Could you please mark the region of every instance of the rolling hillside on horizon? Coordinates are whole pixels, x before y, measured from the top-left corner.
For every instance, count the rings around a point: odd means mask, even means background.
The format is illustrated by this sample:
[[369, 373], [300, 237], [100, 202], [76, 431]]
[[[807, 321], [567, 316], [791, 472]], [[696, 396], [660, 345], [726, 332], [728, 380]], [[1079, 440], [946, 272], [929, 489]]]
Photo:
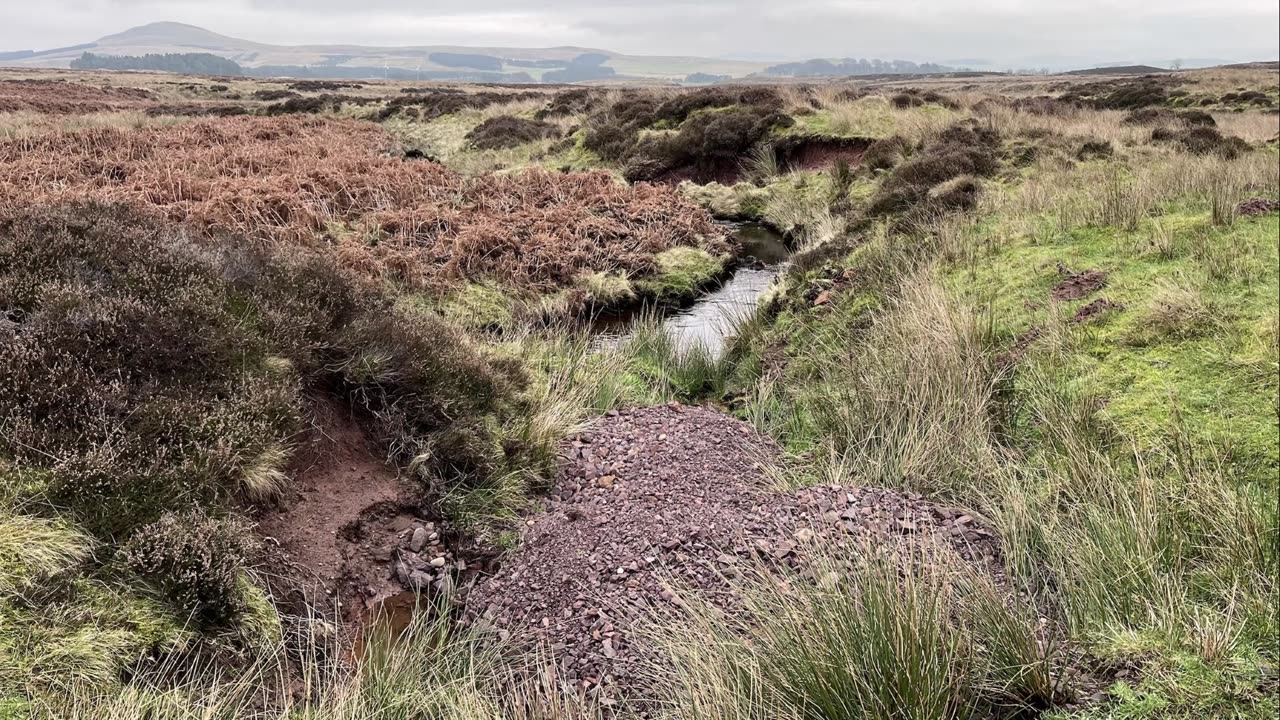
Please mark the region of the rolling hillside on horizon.
[[[631, 55], [604, 49], [567, 45], [537, 48], [521, 47], [448, 45], [380, 46], [344, 44], [277, 45], [228, 36], [186, 23], [155, 22], [104, 36], [91, 42], [50, 49], [0, 49], [0, 67], [139, 69], [172, 70], [166, 67], [115, 68], [109, 59], [153, 55], [209, 55], [232, 61], [248, 76], [341, 79], [443, 80], [520, 83], [602, 81], [651, 81], [702, 84], [741, 78], [796, 78], [855, 77], [869, 74], [938, 74], [956, 71], [1025, 72], [1085, 71], [1151, 65], [1158, 71], [1175, 64], [1185, 68], [1229, 64], [1224, 59], [1091, 61], [1083, 57], [1034, 57], [1019, 63], [997, 64], [985, 59], [948, 60], [919, 63], [893, 59], [813, 58], [801, 61], [772, 61], [743, 59], [751, 54], [722, 57]], [[96, 56], [103, 65], [74, 64], [86, 53]]]
[[[345, 74], [341, 69], [385, 69], [420, 73], [427, 79], [433, 74], [469, 70], [526, 75], [537, 81], [547, 71], [565, 68], [581, 56], [604, 56], [603, 66], [620, 76], [660, 80], [681, 80], [691, 73], [739, 77], [762, 71], [769, 63], [697, 57], [625, 55], [602, 49], [568, 46], [532, 48], [437, 45], [378, 47], [349, 44], [301, 45], [296, 46], [274, 45], [223, 35], [196, 26], [173, 22], [157, 22], [108, 35], [90, 43], [47, 50], [0, 52], [0, 66], [67, 68], [85, 52], [109, 56], [137, 56], [149, 54], [206, 53], [232, 60], [246, 69], [286, 67], [331, 68], [336, 76]], [[456, 56], [468, 57], [485, 56], [497, 67], [469, 67], [453, 64]]]

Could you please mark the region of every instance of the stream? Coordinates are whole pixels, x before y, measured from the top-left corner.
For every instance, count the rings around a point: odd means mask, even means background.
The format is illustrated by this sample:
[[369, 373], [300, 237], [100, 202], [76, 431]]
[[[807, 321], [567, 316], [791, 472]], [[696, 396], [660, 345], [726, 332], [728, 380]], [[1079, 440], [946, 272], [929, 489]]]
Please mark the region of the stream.
[[[743, 249], [737, 269], [717, 287], [706, 292], [688, 306], [662, 312], [662, 322], [683, 352], [701, 344], [712, 356], [718, 356], [723, 349], [724, 339], [733, 330], [733, 320], [751, 313], [761, 297], [785, 268], [791, 253], [782, 236], [772, 229], [757, 223], [732, 223], [732, 228]], [[631, 322], [642, 316], [645, 310], [638, 309], [597, 319], [593, 326], [595, 334], [607, 343], [625, 340]]]

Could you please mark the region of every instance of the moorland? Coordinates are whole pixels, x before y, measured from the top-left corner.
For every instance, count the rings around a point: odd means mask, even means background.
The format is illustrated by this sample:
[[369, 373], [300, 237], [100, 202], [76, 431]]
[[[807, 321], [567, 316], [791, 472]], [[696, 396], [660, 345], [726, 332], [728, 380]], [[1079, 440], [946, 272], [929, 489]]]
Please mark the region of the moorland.
[[[262, 79], [80, 70], [3, 70], [0, 81], [0, 717], [31, 718], [1092, 718], [1268, 718], [1276, 716], [1280, 466], [1280, 72], [1274, 63], [1146, 75], [1013, 76], [668, 87], [585, 87]], [[749, 277], [751, 291], [700, 345], [681, 332], [682, 319]], [[765, 256], [751, 234], [766, 233], [786, 250]]]

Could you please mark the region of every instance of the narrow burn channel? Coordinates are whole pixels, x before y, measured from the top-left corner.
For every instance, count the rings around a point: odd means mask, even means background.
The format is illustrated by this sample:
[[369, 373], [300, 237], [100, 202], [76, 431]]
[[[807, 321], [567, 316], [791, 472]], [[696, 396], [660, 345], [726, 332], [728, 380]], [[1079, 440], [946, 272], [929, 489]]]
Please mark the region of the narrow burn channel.
[[593, 321], [593, 333], [603, 342], [619, 342], [626, 338], [634, 321], [648, 313], [657, 313], [682, 352], [700, 346], [713, 356], [718, 356], [737, 319], [753, 311], [759, 300], [785, 268], [792, 253], [782, 234], [760, 223], [733, 223], [732, 228], [743, 249], [738, 264], [730, 276], [717, 286], [707, 291], [686, 307], [666, 309], [648, 307], [600, 316]]

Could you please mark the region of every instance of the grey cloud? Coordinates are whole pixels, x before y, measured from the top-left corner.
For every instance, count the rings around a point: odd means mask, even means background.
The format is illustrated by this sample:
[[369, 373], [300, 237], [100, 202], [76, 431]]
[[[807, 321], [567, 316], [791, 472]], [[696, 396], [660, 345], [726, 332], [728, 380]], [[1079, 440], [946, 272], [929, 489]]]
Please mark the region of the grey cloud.
[[0, 50], [50, 47], [84, 42], [138, 24], [160, 20], [186, 21], [221, 33], [269, 43], [438, 44], [544, 46], [570, 44], [598, 47], [636, 54], [724, 55], [736, 52], [789, 57], [848, 56], [935, 60], [959, 57], [982, 57], [1002, 62], [1053, 55], [1102, 61], [1208, 57], [1236, 60], [1275, 58], [1280, 52], [1276, 29], [1280, 14], [1274, 0], [1166, 0], [1161, 3], [1082, 0], [992, 0], [977, 3], [954, 0], [758, 0], [683, 2], [675, 0], [547, 0], [535, 3], [512, 0], [477, 0], [442, 2], [410, 0], [45, 0], [40, 3], [3, 0], [0, 10]]

